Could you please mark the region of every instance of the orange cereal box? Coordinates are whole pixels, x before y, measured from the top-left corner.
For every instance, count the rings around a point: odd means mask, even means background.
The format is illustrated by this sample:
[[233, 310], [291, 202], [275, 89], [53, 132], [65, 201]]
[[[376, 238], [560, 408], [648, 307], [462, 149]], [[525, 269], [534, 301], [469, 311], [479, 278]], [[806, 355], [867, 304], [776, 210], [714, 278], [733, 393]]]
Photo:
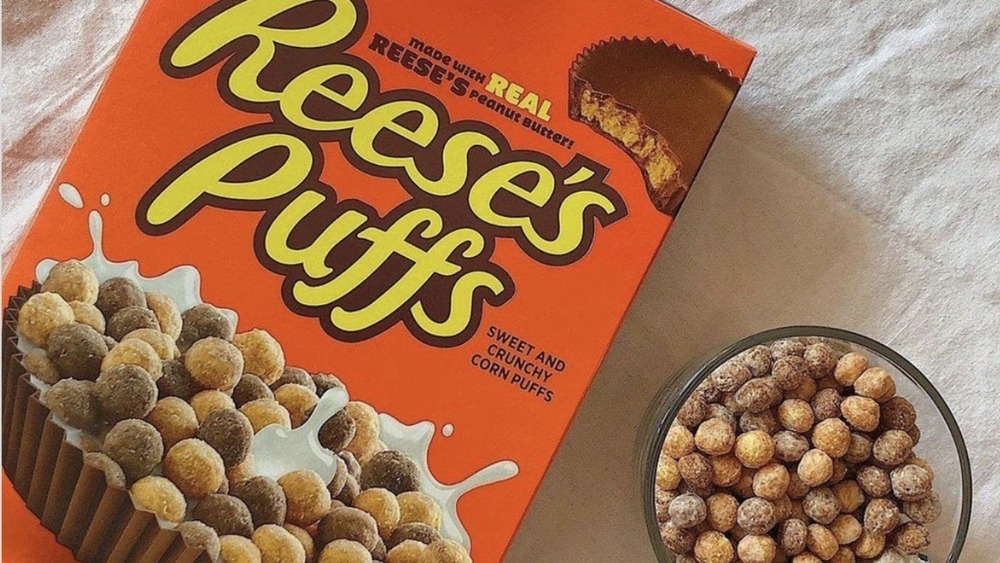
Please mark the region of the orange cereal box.
[[500, 561], [661, 242], [678, 211], [752, 62], [754, 50], [655, 0], [512, 2], [332, 0], [148, 0], [4, 279], [3, 386], [4, 549], [8, 560], [153, 561], [269, 560], [296, 561]]

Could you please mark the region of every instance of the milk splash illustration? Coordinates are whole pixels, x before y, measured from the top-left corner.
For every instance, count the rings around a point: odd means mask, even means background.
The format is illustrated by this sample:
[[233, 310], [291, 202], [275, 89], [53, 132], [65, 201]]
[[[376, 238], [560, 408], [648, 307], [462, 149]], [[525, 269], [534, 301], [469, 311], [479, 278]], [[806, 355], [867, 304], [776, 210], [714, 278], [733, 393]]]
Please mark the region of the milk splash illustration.
[[[191, 265], [185, 265], [174, 268], [159, 276], [147, 277], [140, 275], [138, 261], [114, 262], [105, 257], [103, 246], [103, 218], [97, 209], [90, 211], [88, 215], [89, 230], [93, 245], [92, 254], [80, 260], [91, 268], [101, 282], [113, 277], [125, 277], [137, 281], [145, 290], [161, 292], [171, 297], [182, 311], [205, 302], [201, 299], [201, 280], [199, 271]], [[83, 209], [83, 199], [79, 191], [72, 184], [62, 183], [57, 190], [61, 198], [74, 208]], [[36, 279], [45, 280], [51, 270], [59, 261], [51, 259], [41, 260], [36, 269]], [[235, 325], [238, 319], [235, 311], [220, 309]], [[100, 197], [102, 206], [110, 202], [110, 198], [105, 194]]]
[[63, 183], [58, 186], [58, 192], [63, 200], [74, 208], [83, 209], [84, 203], [81, 195], [77, 189], [72, 185], [67, 183]]
[[[434, 478], [428, 463], [428, 451], [436, 431], [434, 423], [425, 421], [412, 425], [406, 425], [385, 413], [379, 415], [381, 428], [380, 437], [389, 450], [398, 451], [406, 455], [416, 463], [422, 475], [422, 491], [435, 499], [443, 511], [441, 535], [470, 547], [470, 538], [458, 516], [457, 505], [460, 497], [471, 490], [510, 479], [518, 474], [519, 468], [515, 462], [507, 460], [494, 463], [453, 485], [446, 485]], [[308, 469], [316, 472], [329, 484], [336, 471], [336, 455], [319, 445], [318, 431], [326, 421], [346, 406], [349, 400], [348, 392], [341, 388], [332, 388], [325, 393], [306, 422], [298, 428], [290, 430], [277, 425], [265, 427], [254, 436], [252, 447], [255, 473], [276, 479], [294, 470]]]
[[[458, 516], [457, 505], [460, 498], [469, 491], [513, 478], [519, 473], [519, 466], [511, 460], [498, 461], [476, 472], [458, 483], [447, 485], [435, 479], [428, 465], [428, 452], [436, 431], [435, 425], [428, 421], [407, 425], [384, 413], [379, 415], [381, 426], [380, 438], [390, 450], [398, 451], [412, 458], [421, 472], [423, 492], [435, 499], [442, 508], [442, 536], [471, 547], [470, 538]], [[336, 470], [335, 455], [320, 445], [318, 435], [320, 427], [330, 418], [345, 407], [350, 399], [345, 389], [335, 387], [324, 394], [308, 420], [298, 428], [290, 430], [274, 425], [264, 428], [253, 437], [252, 448], [256, 473], [277, 479], [291, 471], [306, 469], [315, 471], [329, 484]], [[114, 262], [106, 257], [103, 246], [103, 217], [95, 208], [88, 213], [89, 230], [93, 245], [92, 253], [81, 261], [90, 267], [101, 282], [113, 277], [125, 277], [137, 281], [145, 290], [162, 292], [172, 298], [182, 311], [202, 303], [200, 273], [194, 266], [186, 265], [176, 267], [158, 276], [146, 277], [140, 274], [138, 261]], [[84, 209], [84, 201], [79, 191], [73, 185], [64, 183], [59, 186], [58, 193], [65, 202], [76, 209]], [[44, 281], [58, 260], [44, 259], [36, 266], [36, 279]], [[453, 424], [445, 424], [442, 431], [443, 437], [450, 437], [454, 431]], [[221, 309], [236, 326], [238, 318], [234, 311]], [[107, 193], [100, 197], [100, 204], [106, 208], [111, 201]], [[33, 347], [21, 337], [18, 345], [25, 351]], [[65, 427], [73, 432], [70, 440], [79, 442], [79, 430]], [[48, 386], [32, 377], [33, 384], [44, 391]]]
[[262, 429], [253, 437], [252, 448], [254, 469], [257, 474], [277, 479], [290, 472], [301, 469], [309, 469], [316, 472], [328, 484], [332, 481], [336, 471], [336, 455], [322, 446], [318, 438], [319, 430], [324, 423], [347, 405], [349, 398], [346, 390], [339, 388], [331, 388], [323, 395], [307, 421], [299, 427], [291, 430], [275, 424]]
[[466, 547], [470, 547], [470, 539], [457, 515], [457, 504], [460, 497], [469, 491], [484, 486], [514, 478], [519, 472], [519, 467], [515, 462], [508, 460], [496, 462], [482, 469], [458, 483], [451, 485], [442, 484], [434, 478], [430, 471], [428, 463], [428, 453], [431, 442], [436, 432], [433, 422], [425, 421], [409, 426], [404, 424], [387, 414], [380, 414], [381, 430], [381, 438], [390, 450], [399, 451], [414, 459], [423, 474], [423, 491], [434, 498], [443, 509], [442, 536], [463, 543]]

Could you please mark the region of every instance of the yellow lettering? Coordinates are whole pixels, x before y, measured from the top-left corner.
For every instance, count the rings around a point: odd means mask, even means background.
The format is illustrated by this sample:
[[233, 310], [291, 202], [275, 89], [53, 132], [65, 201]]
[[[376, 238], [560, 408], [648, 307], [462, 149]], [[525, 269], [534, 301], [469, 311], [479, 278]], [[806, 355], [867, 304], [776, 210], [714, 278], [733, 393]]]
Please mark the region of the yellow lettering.
[[[162, 225], [172, 220], [202, 196], [211, 196], [234, 201], [263, 201], [286, 194], [298, 187], [306, 178], [313, 164], [312, 154], [305, 142], [293, 136], [280, 133], [267, 133], [243, 139], [219, 149], [185, 171], [158, 194], [146, 211], [146, 220], [152, 225]], [[242, 182], [224, 180], [231, 172], [269, 149], [285, 149], [286, 157], [277, 169], [265, 177]]]
[[[282, 114], [293, 124], [304, 129], [315, 131], [331, 131], [347, 129], [354, 125], [355, 121], [330, 121], [314, 119], [305, 113], [304, 106], [310, 95], [317, 94], [352, 111], [357, 111], [362, 105], [369, 95], [369, 81], [360, 70], [345, 65], [333, 64], [310, 69], [293, 79], [281, 94], [280, 107]], [[350, 85], [345, 92], [336, 92], [324, 84], [328, 81], [341, 76], [350, 77]]]
[[406, 273], [376, 299], [363, 307], [353, 311], [340, 307], [335, 307], [331, 312], [331, 321], [337, 326], [345, 331], [354, 332], [367, 329], [396, 312], [418, 293], [434, 276], [453, 276], [461, 273], [461, 268], [448, 260], [450, 256], [459, 246], [466, 245], [463, 256], [474, 257], [484, 250], [484, 240], [480, 234], [470, 229], [462, 229], [449, 233], [436, 242], [429, 251], [423, 251], [411, 245], [393, 231], [395, 226], [385, 233], [375, 230], [367, 234], [376, 245], [383, 245], [412, 260], [413, 264]]
[[547, 122], [550, 121], [551, 117], [549, 113], [552, 103], [548, 100], [543, 101], [539, 110], [538, 109], [537, 117]]
[[[540, 164], [526, 161], [517, 161], [503, 164], [486, 172], [471, 187], [469, 197], [471, 210], [482, 220], [492, 225], [503, 227], [518, 227], [523, 229], [531, 224], [528, 217], [506, 217], [496, 212], [492, 207], [492, 203], [499, 192], [504, 191], [512, 194], [520, 199], [540, 208], [548, 202], [554, 192], [555, 182], [552, 172]], [[535, 186], [529, 190], [515, 184], [513, 180], [519, 176], [531, 174], [537, 179]]]
[[418, 302], [411, 307], [411, 312], [419, 327], [429, 334], [441, 338], [455, 337], [468, 327], [471, 321], [476, 290], [482, 287], [489, 289], [494, 295], [500, 295], [504, 289], [503, 283], [493, 275], [487, 272], [475, 271], [463, 275], [454, 285], [450, 296], [451, 308], [449, 316], [443, 321], [439, 322], [431, 319], [426, 312], [422, 302]]
[[486, 87], [486, 91], [502, 98], [504, 94], [504, 90], [508, 87], [509, 83], [505, 78], [498, 74], [494, 73], [491, 76], [490, 80]]
[[[319, 62], [309, 68], [289, 64], [295, 75], [280, 73], [290, 50], [313, 50], [337, 45], [361, 30], [365, 13], [350, 0], [243, 0], [180, 32], [161, 60], [167, 74], [186, 76], [224, 55], [236, 58], [223, 67], [220, 88], [226, 101], [240, 109], [248, 108], [233, 99], [259, 105], [248, 111], [271, 114], [276, 127], [265, 133], [253, 127], [233, 134], [245, 136], [220, 147], [218, 141], [194, 153], [192, 165], [161, 180], [151, 198], [142, 198], [139, 224], [146, 233], [159, 235], [174, 229], [203, 206], [265, 212], [263, 238], [255, 248], [268, 268], [285, 276], [291, 288], [287, 303], [300, 314], [328, 316], [323, 329], [347, 340], [368, 338], [403, 320], [423, 341], [439, 345], [438, 339], [468, 338], [486, 303], [499, 306], [513, 295], [506, 272], [485, 255], [498, 238], [516, 238], [531, 256], [543, 262], [561, 264], [578, 259], [593, 235], [593, 217], [602, 212], [619, 220], [625, 211], [616, 207], [617, 196], [602, 182], [607, 171], [598, 165], [580, 166], [566, 179], [564, 170], [540, 153], [510, 149], [506, 139], [485, 123], [452, 122], [434, 99], [407, 91], [379, 92], [377, 74], [366, 64], [351, 65], [351, 56]], [[434, 197], [457, 197], [469, 207], [445, 218], [437, 210], [413, 205], [428, 198], [419, 194], [390, 223], [362, 202], [337, 202], [332, 187], [317, 180], [317, 162], [324, 142], [338, 142], [350, 163], [364, 162], [363, 170], [401, 169], [411, 181], [404, 186]], [[550, 119], [551, 102], [493, 72], [485, 91], [546, 122]], [[446, 230], [446, 222], [467, 223], [470, 211], [482, 223]], [[323, 1], [332, 11], [320, 16], [305, 6]], [[523, 202], [515, 213], [506, 205], [512, 198]], [[441, 206], [451, 212], [460, 200]], [[317, 112], [314, 102], [330, 103]], [[341, 131], [342, 135], [309, 135]], [[298, 14], [304, 23], [293, 23]]]
[[[501, 227], [512, 227], [520, 229], [532, 246], [545, 253], [554, 256], [563, 256], [577, 249], [583, 240], [585, 232], [585, 210], [591, 206], [597, 206], [609, 214], [615, 211], [614, 203], [602, 194], [587, 190], [578, 191], [566, 197], [560, 205], [558, 212], [559, 230], [555, 238], [547, 239], [538, 233], [530, 217], [511, 217], [500, 214], [491, 206], [499, 192], [507, 192], [541, 209], [549, 202], [554, 192], [555, 180], [550, 170], [540, 164], [532, 162], [511, 162], [499, 166], [485, 173], [470, 189], [470, 206], [477, 217], [490, 224]], [[526, 189], [514, 183], [514, 178], [532, 176], [538, 179], [532, 189]], [[579, 180], [593, 174], [590, 170], [580, 170], [570, 179]]]
[[[416, 168], [413, 156], [392, 156], [381, 153], [375, 147], [375, 140], [381, 132], [388, 131], [420, 147], [426, 147], [431, 144], [439, 130], [440, 124], [438, 115], [427, 105], [416, 101], [396, 100], [375, 108], [357, 120], [351, 132], [351, 146], [361, 159], [377, 166], [405, 168], [411, 177], [416, 176]], [[411, 129], [397, 121], [403, 116], [412, 112], [419, 116], [419, 123]]]
[[541, 251], [553, 256], [562, 256], [570, 253], [579, 248], [584, 237], [585, 229], [586, 209], [591, 206], [597, 206], [609, 215], [615, 211], [615, 206], [607, 197], [600, 193], [589, 191], [580, 191], [569, 195], [561, 204], [559, 208], [559, 230], [557, 235], [553, 240], [546, 239], [537, 233], [533, 227], [525, 231], [526, 236], [533, 245]]
[[[292, 289], [297, 302], [307, 306], [322, 306], [335, 303], [368, 280], [393, 256], [405, 257], [411, 264], [407, 271], [375, 299], [354, 310], [338, 306], [331, 309], [330, 320], [337, 328], [346, 332], [356, 332], [368, 329], [393, 315], [416, 295], [435, 276], [451, 277], [462, 274], [462, 268], [449, 259], [461, 247], [463, 257], [473, 258], [485, 251], [485, 242], [481, 234], [471, 229], [464, 228], [448, 233], [436, 241], [429, 250], [423, 250], [406, 240], [415, 233], [427, 240], [435, 238], [442, 233], [443, 222], [439, 214], [431, 209], [417, 209], [406, 214], [385, 230], [370, 227], [363, 230], [357, 237], [373, 243], [362, 256], [333, 279], [319, 286], [311, 286], [299, 280]], [[447, 320], [438, 323], [428, 318], [419, 304], [411, 308], [421, 325], [429, 329], [428, 333], [440, 337], [455, 336], [467, 327], [472, 305], [471, 294], [475, 287], [488, 287], [498, 295], [504, 288], [502, 282], [491, 274], [473, 272], [460, 276], [453, 291], [452, 312]], [[298, 212], [290, 213], [287, 209], [281, 215], [289, 214], [285, 221], [277, 220], [272, 227], [277, 243], [267, 245], [269, 255], [278, 260], [271, 250], [278, 250], [285, 263], [291, 263], [288, 257], [303, 258], [303, 254], [288, 254], [284, 243], [290, 230], [289, 223], [301, 219], [303, 209], [317, 206], [322, 197], [317, 193], [311, 202], [304, 202]], [[347, 226], [328, 238], [326, 230], [311, 248], [317, 247], [321, 238], [335, 245], [334, 239], [347, 230], [357, 229], [358, 221], [353, 216]], [[314, 273], [325, 275], [333, 272], [325, 267], [314, 269]], [[318, 253], [304, 258], [314, 261], [319, 257]], [[328, 251], [320, 247], [323, 258]], [[468, 302], [454, 302], [464, 297]]]
[[427, 178], [415, 167], [410, 172], [410, 177], [419, 188], [429, 194], [437, 196], [447, 196], [458, 192], [467, 183], [469, 172], [469, 153], [476, 147], [484, 148], [492, 155], [500, 154], [500, 148], [495, 141], [487, 136], [475, 131], [462, 131], [449, 138], [444, 147], [442, 158], [442, 174], [440, 179], [434, 180]]
[[524, 92], [524, 88], [517, 84], [511, 84], [506, 93], [505, 100], [513, 104], [517, 104], [520, 99], [521, 94]]
[[[420, 236], [427, 239], [437, 236], [443, 228], [443, 222], [439, 214], [430, 209], [418, 209], [408, 213], [399, 219], [384, 232], [373, 227], [367, 228], [358, 237], [375, 243], [355, 262], [346, 268], [340, 275], [326, 283], [318, 286], [310, 286], [303, 282], [297, 282], [293, 288], [293, 293], [297, 301], [308, 306], [321, 306], [336, 302], [358, 287], [376, 271], [392, 254], [399, 254], [413, 261], [424, 251], [405, 241], [408, 236], [420, 229]], [[443, 275], [451, 275], [457, 273], [457, 265], [452, 268], [444, 268]]]
[[293, 230], [307, 215], [327, 200], [318, 192], [306, 191], [301, 194], [286, 207], [271, 224], [265, 236], [265, 250], [268, 256], [276, 262], [285, 265], [302, 265], [307, 276], [316, 279], [331, 275], [333, 271], [325, 262], [331, 250], [361, 228], [368, 219], [362, 214], [353, 210], [349, 210], [339, 216], [308, 246], [298, 249], [291, 248], [288, 243]]
[[539, 99], [537, 94], [533, 93], [528, 93], [521, 101], [518, 106], [519, 108], [527, 111], [533, 115], [537, 114], [537, 108]]
[[269, 27], [265, 25], [270, 19], [314, 0], [246, 0], [227, 9], [195, 29], [182, 40], [170, 55], [170, 63], [177, 68], [187, 68], [198, 64], [235, 40], [245, 37], [254, 37], [257, 41], [256, 49], [230, 74], [229, 87], [232, 93], [242, 99], [252, 102], [268, 102], [277, 100], [277, 94], [261, 87], [258, 82], [259, 75], [274, 57], [277, 45], [299, 48], [313, 48], [333, 45], [347, 37], [354, 29], [358, 20], [358, 12], [352, 0], [324, 0], [334, 4], [335, 10], [329, 19], [307, 28], [291, 29]]

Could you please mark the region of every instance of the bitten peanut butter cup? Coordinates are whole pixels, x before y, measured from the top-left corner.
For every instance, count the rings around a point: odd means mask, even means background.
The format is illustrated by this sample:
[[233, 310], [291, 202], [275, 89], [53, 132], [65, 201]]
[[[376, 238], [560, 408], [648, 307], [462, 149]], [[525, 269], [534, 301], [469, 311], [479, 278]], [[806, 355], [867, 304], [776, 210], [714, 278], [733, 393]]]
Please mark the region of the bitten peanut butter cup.
[[642, 170], [650, 200], [658, 210], [671, 216], [676, 214], [740, 86], [740, 82], [717, 64], [691, 51], [662, 41], [621, 38], [597, 43], [580, 54], [570, 69], [570, 116], [588, 125], [623, 148]]

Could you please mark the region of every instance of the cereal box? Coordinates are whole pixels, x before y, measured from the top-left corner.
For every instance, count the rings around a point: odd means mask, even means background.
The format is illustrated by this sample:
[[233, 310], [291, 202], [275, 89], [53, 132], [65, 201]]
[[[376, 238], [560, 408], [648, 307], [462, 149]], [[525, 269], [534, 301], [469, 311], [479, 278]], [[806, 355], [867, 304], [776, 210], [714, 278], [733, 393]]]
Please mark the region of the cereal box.
[[662, 240], [677, 213], [750, 66], [754, 50], [655, 0], [512, 2], [333, 0], [148, 0], [47, 196], [4, 277], [3, 457], [7, 556], [28, 553], [93, 561], [281, 560], [286, 561], [500, 561]]

